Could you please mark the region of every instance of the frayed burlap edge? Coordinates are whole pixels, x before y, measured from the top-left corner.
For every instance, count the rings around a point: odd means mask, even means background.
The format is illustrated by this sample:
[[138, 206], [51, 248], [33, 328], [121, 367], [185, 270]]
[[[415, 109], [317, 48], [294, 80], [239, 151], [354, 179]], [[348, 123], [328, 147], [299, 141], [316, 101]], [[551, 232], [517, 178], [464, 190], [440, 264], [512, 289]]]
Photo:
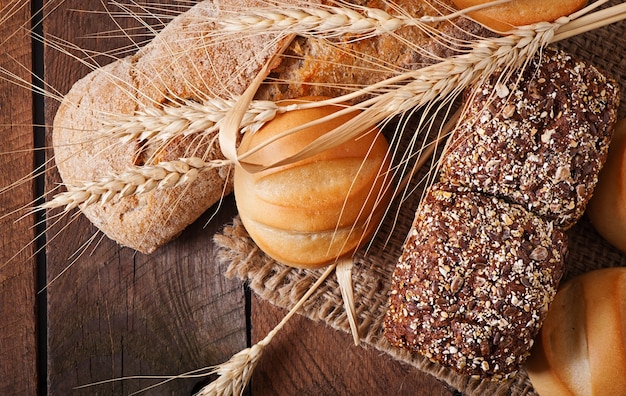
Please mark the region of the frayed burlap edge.
[[[532, 388], [525, 374], [521, 373], [510, 381], [498, 383], [475, 380], [457, 374], [420, 356], [390, 345], [384, 337], [382, 323], [386, 311], [387, 295], [390, 285], [391, 275], [395, 262], [373, 263], [361, 255], [355, 257], [355, 265], [352, 273], [361, 342], [386, 353], [397, 359], [428, 373], [466, 394], [485, 395], [528, 395], [533, 394]], [[224, 228], [221, 234], [216, 235], [217, 257], [220, 263], [227, 267], [226, 276], [239, 278], [247, 282], [250, 288], [260, 297], [280, 307], [290, 309], [321, 275], [324, 270], [304, 270], [291, 268], [277, 263], [262, 252], [249, 237], [239, 219], [235, 218], [234, 223]], [[348, 333], [350, 329], [336, 278], [330, 277], [308, 301], [300, 313], [315, 321], [321, 321], [335, 329]]]

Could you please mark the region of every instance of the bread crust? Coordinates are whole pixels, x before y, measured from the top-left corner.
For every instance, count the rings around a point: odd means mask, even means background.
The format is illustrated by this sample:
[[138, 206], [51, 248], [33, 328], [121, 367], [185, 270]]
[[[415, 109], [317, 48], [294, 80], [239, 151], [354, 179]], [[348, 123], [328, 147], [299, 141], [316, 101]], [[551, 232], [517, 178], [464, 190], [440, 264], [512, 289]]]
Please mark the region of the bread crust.
[[[297, 37], [285, 52], [280, 63], [270, 74], [268, 80], [257, 92], [257, 98], [274, 100], [289, 99], [305, 96], [319, 96], [336, 97], [383, 80], [403, 71], [415, 70], [439, 62], [444, 59], [459, 53], [468, 40], [486, 36], [491, 34], [479, 25], [465, 18], [459, 18], [452, 21], [442, 21], [429, 24], [426, 30], [414, 27], [404, 27], [391, 34], [384, 34], [362, 40], [355, 40], [354, 36], [344, 36], [339, 39], [332, 39], [308, 37]], [[352, 0], [350, 3], [384, 10], [392, 15], [397, 14], [399, 8], [408, 14], [418, 16], [448, 13], [455, 8], [451, 0], [434, 1], [420, 0], [395, 0], [391, 2], [383, 0]], [[337, 5], [332, 1], [322, 1], [322, 4]]]
[[387, 315], [385, 319], [385, 335], [392, 344], [417, 352], [440, 364], [451, 367], [460, 373], [481, 378], [502, 379], [514, 375], [528, 355], [535, 336], [539, 330], [562, 275], [567, 245], [567, 236], [547, 221], [527, 211], [519, 205], [511, 204], [497, 198], [470, 192], [464, 192], [442, 184], [436, 184], [430, 188], [417, 213], [402, 254], [394, 271]]
[[[211, 135], [200, 140], [197, 136], [176, 139], [164, 145], [160, 142], [131, 141], [125, 144], [117, 137], [97, 135], [109, 115], [131, 115], [143, 105], [161, 105], [177, 98], [201, 101], [208, 98], [228, 97], [242, 93], [266, 62], [275, 54], [281, 42], [274, 42], [266, 35], [258, 35], [227, 43], [208, 44], [205, 34], [216, 27], [206, 23], [207, 17], [219, 15], [221, 8], [258, 6], [264, 3], [259, 0], [218, 0], [201, 2], [176, 18], [156, 36], [154, 40], [136, 54], [95, 70], [75, 84], [65, 97], [55, 117], [53, 125], [53, 143], [56, 165], [65, 184], [70, 185], [94, 181], [134, 166], [176, 160], [182, 157], [198, 156], [207, 161], [224, 158], [217, 144], [210, 144]], [[232, 191], [231, 168], [203, 171], [193, 183], [168, 189], [157, 189], [147, 193], [115, 199], [105, 204], [92, 205], [82, 208], [83, 213], [107, 236], [121, 244], [148, 254], [175, 237], [212, 205]], [[240, 58], [233, 57], [232, 53], [238, 54]]]
[[[491, 7], [470, 13], [471, 17], [495, 30], [503, 32], [510, 30], [516, 26], [527, 25], [543, 21], [551, 22], [563, 16], [567, 16], [584, 7], [588, 0], [514, 0], [514, 1]], [[460, 8], [464, 8], [489, 2], [489, 0], [454, 0], [455, 4]]]
[[[391, 198], [388, 175], [390, 164], [387, 141], [378, 129], [374, 129], [367, 134], [296, 162], [252, 174], [239, 167], [235, 169], [234, 180], [237, 207], [244, 226], [257, 245], [267, 254], [283, 264], [301, 268], [319, 268], [351, 253], [368, 241], [380, 222]], [[345, 108], [330, 105], [281, 114], [254, 133], [246, 133], [239, 148], [241, 153], [262, 147], [245, 159], [256, 164], [269, 164], [294, 154], [331, 130], [355, 117], [359, 111], [347, 113], [317, 125], [308, 127], [262, 146], [285, 131], [325, 117]], [[319, 100], [328, 98], [313, 97], [300, 100]]]
[[[619, 90], [616, 83], [593, 66], [560, 50], [546, 49], [540, 55], [535, 57], [519, 76], [503, 77], [501, 73], [495, 73], [477, 89], [469, 91], [462, 121], [456, 127], [441, 167], [441, 181], [500, 197], [520, 205], [566, 229], [576, 223], [583, 214], [598, 180], [598, 174], [605, 163], [616, 120], [619, 103]], [[519, 77], [519, 85], [514, 85]]]
[[626, 119], [622, 119], [617, 123], [614, 135], [610, 145], [607, 161], [599, 176], [598, 183], [586, 211], [588, 218], [598, 233], [610, 243], [621, 251], [626, 253]]
[[591, 65], [575, 60], [562, 51], [544, 49], [519, 76], [495, 74], [468, 91], [462, 114], [442, 158], [440, 183], [431, 188], [417, 211], [415, 221], [394, 272], [384, 333], [392, 343], [412, 350], [461, 373], [486, 379], [499, 380], [515, 374], [527, 357], [534, 338], [542, 324], [561, 277], [567, 248], [565, 231], [582, 216], [605, 160], [615, 121], [619, 95], [616, 85]]

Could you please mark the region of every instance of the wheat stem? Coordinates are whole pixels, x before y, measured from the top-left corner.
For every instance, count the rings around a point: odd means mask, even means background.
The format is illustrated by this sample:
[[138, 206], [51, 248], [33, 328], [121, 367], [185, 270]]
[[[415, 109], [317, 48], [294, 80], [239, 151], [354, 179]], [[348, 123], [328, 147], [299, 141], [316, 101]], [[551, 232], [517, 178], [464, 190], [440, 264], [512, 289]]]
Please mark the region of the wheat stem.
[[284, 326], [335, 269], [337, 264], [331, 264], [325, 271], [283, 318], [280, 323], [273, 328], [261, 341], [249, 348], [243, 350], [234, 355], [226, 362], [216, 367], [211, 373], [220, 375], [217, 379], [202, 389], [195, 396], [241, 395], [250, 379], [253, 371], [262, 355], [265, 348], [272, 340], [273, 338]]
[[103, 177], [95, 181], [91, 181], [80, 184], [67, 185], [67, 191], [55, 195], [53, 199], [41, 205], [38, 209], [48, 209], [62, 207], [67, 211], [79, 206], [87, 206], [99, 203], [105, 204], [116, 198], [121, 198], [136, 194], [142, 194], [157, 189], [170, 188], [193, 182], [203, 170], [204, 171], [228, 165], [228, 160], [218, 160], [207, 162], [197, 157], [190, 157], [172, 161], [165, 161], [157, 164], [131, 167], [122, 172]]
[[347, 258], [338, 262], [336, 269], [336, 275], [343, 301], [347, 317], [353, 338], [354, 345], [360, 345], [360, 338], [358, 330], [357, 318], [355, 305], [354, 292], [352, 280], [352, 268], [354, 264], [352, 258]]

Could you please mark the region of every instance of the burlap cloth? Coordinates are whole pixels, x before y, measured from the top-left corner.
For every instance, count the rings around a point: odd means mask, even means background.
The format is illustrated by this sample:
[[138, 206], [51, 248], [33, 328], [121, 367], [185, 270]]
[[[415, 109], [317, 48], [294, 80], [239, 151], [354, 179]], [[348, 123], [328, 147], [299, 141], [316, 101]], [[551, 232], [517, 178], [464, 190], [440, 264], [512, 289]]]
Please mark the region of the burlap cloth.
[[[391, 275], [414, 216], [420, 197], [419, 189], [401, 204], [398, 217], [388, 216], [383, 225], [382, 229], [369, 247], [357, 253], [353, 270], [354, 292], [362, 342], [433, 375], [463, 393], [470, 395], [502, 394], [511, 395], [535, 395], [524, 369], [513, 379], [503, 383], [472, 380], [454, 373], [421, 357], [391, 346], [383, 336], [382, 321], [386, 311], [387, 294], [390, 286]], [[249, 237], [236, 217], [233, 222], [214, 238], [218, 246], [218, 259], [228, 265], [227, 277], [238, 277], [247, 282], [252, 290], [262, 298], [280, 307], [291, 308], [321, 274], [323, 270], [298, 270], [276, 263], [259, 250]], [[625, 117], [626, 99], [626, 61], [623, 56], [626, 52], [626, 23], [622, 22], [572, 38], [558, 44], [563, 49], [598, 66], [617, 81], [622, 89], [622, 102], [619, 113], [619, 119]], [[569, 231], [569, 254], [566, 265], [565, 280], [584, 272], [603, 267], [626, 266], [626, 256], [611, 246], [598, 235], [584, 216], [580, 222]], [[301, 310], [301, 314], [316, 321], [322, 321], [333, 328], [346, 332], [350, 330], [336, 278], [331, 275]]]

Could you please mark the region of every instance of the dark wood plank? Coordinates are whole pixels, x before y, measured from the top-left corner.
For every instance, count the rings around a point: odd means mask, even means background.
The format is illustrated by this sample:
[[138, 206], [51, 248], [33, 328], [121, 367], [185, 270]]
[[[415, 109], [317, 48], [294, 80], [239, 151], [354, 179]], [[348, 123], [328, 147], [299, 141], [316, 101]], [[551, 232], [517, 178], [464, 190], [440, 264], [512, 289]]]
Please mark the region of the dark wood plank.
[[[229, 199], [209, 225], [204, 227], [215, 208], [211, 209], [176, 240], [148, 256], [141, 255], [98, 236], [78, 259], [73, 256], [97, 230], [82, 216], [66, 217], [56, 225], [50, 212], [48, 256], [48, 281], [55, 281], [48, 286], [48, 390], [51, 395], [66, 395], [76, 386], [127, 376], [175, 375], [223, 362], [246, 345], [245, 301], [242, 283], [225, 279], [220, 268], [213, 263], [212, 234], [224, 223], [231, 220], [234, 209], [233, 200]], [[100, 2], [86, 2], [75, 0], [63, 2], [62, 6], [46, 17], [45, 29], [50, 38], [59, 37], [77, 44], [82, 48], [101, 52], [129, 46], [130, 42], [122, 37], [104, 39], [105, 33], [119, 29], [105, 13], [71, 11], [100, 6]], [[46, 75], [48, 83], [64, 92], [89, 70], [74, 60], [50, 50], [46, 55]], [[155, 380], [129, 379], [81, 389], [73, 394], [127, 394], [154, 384]], [[153, 390], [150, 394], [189, 394], [200, 379], [171, 381]], [[143, 29], [133, 18], [121, 18], [116, 21], [138, 41], [144, 40], [148, 35], [139, 35]], [[47, 122], [51, 123], [57, 104], [49, 99], [47, 110]], [[54, 169], [50, 169], [48, 182], [50, 186], [59, 181]], [[96, 59], [100, 64], [109, 61], [105, 55]]]
[[[33, 184], [29, 181], [0, 194], [0, 273], [0, 394], [35, 395], [37, 386], [36, 355], [36, 267], [32, 246], [18, 252], [34, 238], [34, 217], [29, 216], [21, 221], [16, 222], [23, 213], [8, 214], [29, 204], [34, 197]], [[32, 96], [29, 89], [17, 87], [16, 82], [6, 81], [8, 71], [30, 82], [31, 56], [31, 45], [29, 36], [22, 26], [29, 27], [30, 7], [27, 1], [18, 9], [8, 7], [7, 1], [0, 1], [0, 78], [0, 134], [2, 141], [0, 145], [0, 188], [7, 186], [32, 172], [34, 164], [32, 118]]]
[[[433, 377], [398, 361], [383, 353], [372, 348], [354, 345], [351, 335], [337, 331], [322, 323], [312, 321], [300, 315], [295, 315], [272, 341], [266, 349], [253, 377], [251, 387], [253, 396], [268, 395], [432, 395], [450, 396], [454, 394], [447, 386]], [[286, 312], [257, 297], [252, 297], [252, 333], [253, 342], [259, 342], [283, 318]]]

